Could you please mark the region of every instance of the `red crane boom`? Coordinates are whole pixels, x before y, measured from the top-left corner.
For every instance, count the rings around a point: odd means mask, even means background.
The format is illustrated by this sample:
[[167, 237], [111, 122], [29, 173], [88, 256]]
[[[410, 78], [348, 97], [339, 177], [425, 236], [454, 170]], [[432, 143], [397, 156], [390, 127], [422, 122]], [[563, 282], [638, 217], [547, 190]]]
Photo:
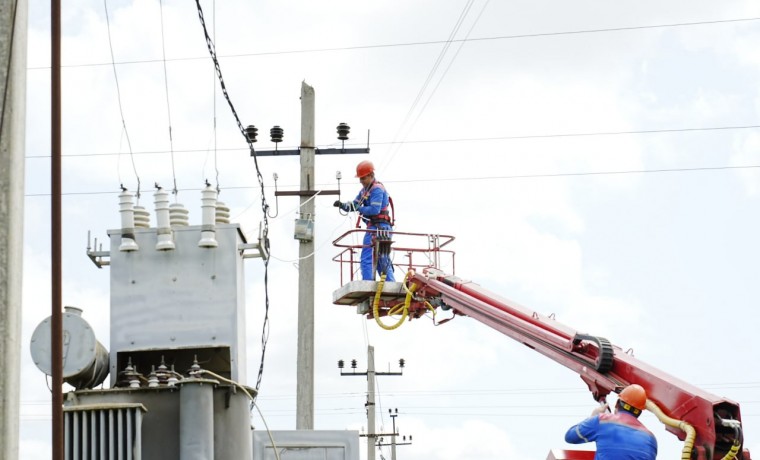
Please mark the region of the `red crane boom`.
[[[369, 319], [399, 313], [411, 319], [420, 317], [432, 309], [438, 308], [472, 318], [525, 345], [577, 373], [587, 385], [594, 398], [599, 401], [613, 391], [617, 393], [630, 384], [636, 383], [644, 387], [653, 410], [663, 420], [667, 418], [666, 429], [685, 441], [684, 458], [695, 460], [751, 460], [749, 451], [743, 448], [740, 407], [736, 402], [714, 395], [643, 362], [603, 338], [582, 333], [558, 322], [553, 317], [545, 316], [487, 290], [477, 284], [442, 272], [436, 264], [424, 268], [412, 263], [412, 255], [420, 251], [427, 254], [426, 260], [438, 261], [444, 247], [454, 237], [417, 234], [397, 234], [393, 236], [425, 236], [430, 241], [445, 243], [420, 249], [394, 247], [408, 258], [408, 274], [403, 283], [389, 283], [369, 281], [350, 281], [334, 293], [334, 304], [357, 306]], [[348, 248], [333, 260], [341, 263], [347, 263], [345, 255], [362, 247], [339, 243], [346, 235], [335, 241], [334, 246]], [[578, 458], [567, 453], [560, 458]], [[549, 459], [560, 459], [551, 453]]]

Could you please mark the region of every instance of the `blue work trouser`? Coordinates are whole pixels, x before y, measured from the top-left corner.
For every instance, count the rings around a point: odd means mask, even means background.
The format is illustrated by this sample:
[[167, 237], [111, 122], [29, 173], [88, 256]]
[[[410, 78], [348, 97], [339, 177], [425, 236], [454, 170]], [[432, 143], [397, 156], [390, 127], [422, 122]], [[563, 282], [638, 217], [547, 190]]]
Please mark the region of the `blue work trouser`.
[[[389, 224], [381, 223], [376, 226], [371, 224], [367, 228], [369, 231], [365, 233], [360, 260], [361, 271], [363, 280], [374, 280], [373, 267], [373, 253], [376, 234], [373, 230], [393, 230]], [[381, 255], [377, 263], [377, 273], [381, 275], [387, 272], [386, 280], [391, 282], [395, 281], [392, 264], [388, 255]]]

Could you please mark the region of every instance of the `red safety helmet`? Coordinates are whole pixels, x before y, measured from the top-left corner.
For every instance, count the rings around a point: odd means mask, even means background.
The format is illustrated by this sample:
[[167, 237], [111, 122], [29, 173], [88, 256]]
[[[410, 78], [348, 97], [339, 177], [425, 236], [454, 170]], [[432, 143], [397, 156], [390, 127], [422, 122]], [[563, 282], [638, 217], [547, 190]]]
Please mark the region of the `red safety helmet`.
[[355, 177], [359, 178], [364, 177], [374, 172], [374, 166], [372, 162], [366, 160], [359, 163], [356, 168], [356, 175]]
[[623, 389], [619, 395], [619, 399], [620, 401], [640, 410], [644, 410], [646, 406], [647, 396], [644, 388], [637, 384], [632, 384]]

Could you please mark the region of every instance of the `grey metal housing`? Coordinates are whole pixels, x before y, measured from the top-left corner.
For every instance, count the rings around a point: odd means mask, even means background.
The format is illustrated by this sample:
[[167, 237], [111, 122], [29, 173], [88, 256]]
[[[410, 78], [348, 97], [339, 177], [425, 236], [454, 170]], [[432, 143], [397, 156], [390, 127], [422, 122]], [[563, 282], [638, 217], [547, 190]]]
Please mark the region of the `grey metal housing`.
[[133, 233], [140, 250], [127, 252], [119, 251], [122, 230], [110, 230], [111, 310], [110, 356], [111, 386], [116, 386], [119, 372], [124, 369], [129, 359], [140, 373], [146, 374], [165, 357], [166, 365], [174, 365], [177, 371], [183, 373], [189, 369], [195, 357], [202, 363], [204, 368], [245, 385], [246, 375], [246, 352], [243, 255], [237, 246], [246, 242], [238, 224], [218, 224], [216, 228], [217, 248], [198, 247], [202, 226], [173, 227], [175, 250], [156, 251], [157, 228], [139, 228]]

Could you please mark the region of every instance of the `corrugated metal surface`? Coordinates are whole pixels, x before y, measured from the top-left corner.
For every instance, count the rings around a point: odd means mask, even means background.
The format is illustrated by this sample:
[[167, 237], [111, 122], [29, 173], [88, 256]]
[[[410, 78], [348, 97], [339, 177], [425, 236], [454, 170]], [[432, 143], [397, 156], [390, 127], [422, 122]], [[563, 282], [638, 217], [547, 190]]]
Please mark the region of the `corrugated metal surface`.
[[64, 408], [64, 460], [141, 460], [141, 434], [142, 418], [146, 408], [141, 404], [116, 404], [112, 405], [80, 406]]

